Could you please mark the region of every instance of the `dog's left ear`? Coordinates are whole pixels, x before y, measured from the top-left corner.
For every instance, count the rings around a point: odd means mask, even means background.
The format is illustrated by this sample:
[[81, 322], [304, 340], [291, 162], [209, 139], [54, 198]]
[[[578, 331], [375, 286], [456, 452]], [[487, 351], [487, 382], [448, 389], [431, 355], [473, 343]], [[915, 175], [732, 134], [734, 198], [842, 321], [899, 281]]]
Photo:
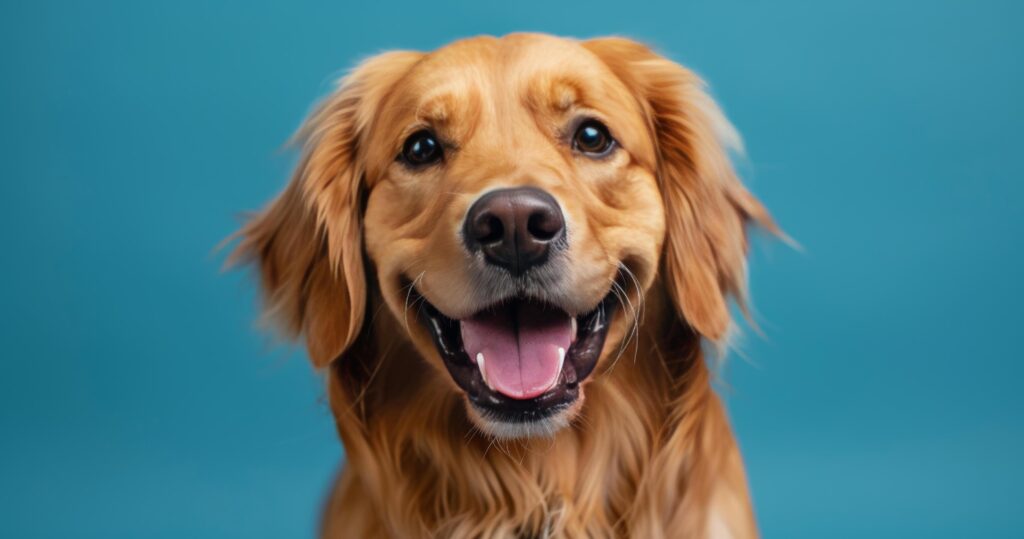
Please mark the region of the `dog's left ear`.
[[753, 222], [774, 233], [781, 233], [763, 205], [741, 184], [732, 167], [727, 151], [741, 147], [739, 137], [719, 108], [706, 92], [704, 83], [692, 72], [652, 51], [642, 44], [622, 38], [607, 38], [587, 41], [582, 44], [604, 61], [636, 96], [645, 112], [658, 153], [658, 179], [666, 215], [666, 234], [662, 265], [663, 279], [676, 308], [689, 325], [706, 338], [716, 340], [726, 338], [731, 322], [727, 299], [733, 295], [743, 306], [746, 284], [747, 222]]

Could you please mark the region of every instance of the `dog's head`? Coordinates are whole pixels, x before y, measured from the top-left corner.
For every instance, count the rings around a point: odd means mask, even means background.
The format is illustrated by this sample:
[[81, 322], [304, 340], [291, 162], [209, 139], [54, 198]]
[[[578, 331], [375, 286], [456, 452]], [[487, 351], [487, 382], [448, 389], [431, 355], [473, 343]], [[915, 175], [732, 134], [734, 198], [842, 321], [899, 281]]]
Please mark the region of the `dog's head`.
[[728, 296], [742, 294], [745, 278], [745, 223], [751, 219], [772, 227], [764, 208], [736, 180], [726, 151], [738, 138], [694, 74], [638, 44], [624, 39], [572, 40], [523, 34], [462, 40], [432, 53], [394, 52], [371, 58], [351, 73], [311, 116], [299, 134], [304, 152], [290, 187], [272, 205], [243, 228], [239, 253], [259, 263], [270, 307], [293, 335], [304, 334], [312, 360], [320, 367], [340, 360], [369, 324], [368, 296], [380, 298], [405, 334], [388, 337], [410, 340], [424, 360], [443, 373], [446, 385], [464, 395], [470, 417], [484, 431], [503, 438], [548, 433], [568, 423], [583, 403], [585, 386], [598, 364], [606, 362], [637, 320], [636, 306], [659, 278], [677, 314], [693, 331], [710, 340], [723, 339], [730, 324]]

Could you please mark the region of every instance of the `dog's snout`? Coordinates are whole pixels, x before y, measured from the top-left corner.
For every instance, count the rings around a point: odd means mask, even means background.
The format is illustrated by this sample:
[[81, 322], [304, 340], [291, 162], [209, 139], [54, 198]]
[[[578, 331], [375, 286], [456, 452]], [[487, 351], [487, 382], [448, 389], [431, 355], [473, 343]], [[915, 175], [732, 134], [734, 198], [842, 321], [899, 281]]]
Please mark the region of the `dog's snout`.
[[564, 237], [565, 221], [561, 210], [555, 199], [547, 192], [534, 188], [516, 188], [492, 191], [479, 198], [470, 208], [464, 221], [464, 239], [470, 251], [480, 250], [488, 263], [503, 267], [516, 276], [531, 268], [544, 263], [548, 259], [552, 244]]

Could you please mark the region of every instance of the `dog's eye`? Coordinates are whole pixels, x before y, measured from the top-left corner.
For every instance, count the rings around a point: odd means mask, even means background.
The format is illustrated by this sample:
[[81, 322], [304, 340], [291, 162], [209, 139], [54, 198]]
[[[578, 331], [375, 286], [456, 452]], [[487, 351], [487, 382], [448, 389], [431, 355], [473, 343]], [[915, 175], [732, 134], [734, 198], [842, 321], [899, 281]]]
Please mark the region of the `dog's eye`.
[[414, 167], [426, 165], [433, 163], [441, 159], [443, 153], [441, 145], [435, 135], [430, 130], [421, 130], [409, 136], [404, 143], [400, 159], [409, 165]]
[[615, 146], [615, 141], [610, 135], [606, 126], [597, 120], [587, 120], [580, 125], [574, 135], [572, 143], [574, 149], [588, 155], [599, 156], [605, 155]]

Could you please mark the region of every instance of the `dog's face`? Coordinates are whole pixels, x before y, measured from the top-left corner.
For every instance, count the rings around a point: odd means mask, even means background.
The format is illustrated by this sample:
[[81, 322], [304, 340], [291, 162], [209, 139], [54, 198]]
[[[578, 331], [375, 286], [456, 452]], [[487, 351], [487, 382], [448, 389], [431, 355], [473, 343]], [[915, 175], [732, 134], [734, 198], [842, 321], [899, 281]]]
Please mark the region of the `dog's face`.
[[[450, 389], [464, 394], [469, 415], [481, 430], [503, 438], [548, 434], [567, 424], [582, 406], [586, 385], [600, 363], [608, 362], [636, 320], [636, 306], [661, 273], [679, 313], [699, 332], [712, 339], [722, 337], [729, 323], [725, 295], [742, 289], [743, 223], [750, 216], [766, 220], [762, 207], [736, 182], [721, 143], [732, 131], [691, 74], [634, 43], [622, 40], [572, 41], [534, 34], [464, 40], [429, 54], [393, 53], [370, 60], [354, 73], [311, 119], [304, 134], [307, 149], [291, 189], [246, 231], [245, 250], [262, 261], [265, 285], [293, 331], [305, 333], [314, 361], [324, 364], [341, 355], [363, 329], [366, 293], [378, 293], [423, 358], [444, 374]], [[373, 271], [377, 290], [368, 290], [366, 271]]]
[[622, 320], [614, 294], [651, 281], [664, 235], [664, 214], [654, 173], [655, 151], [637, 100], [603, 62], [578, 44], [561, 40], [524, 37], [510, 40], [473, 40], [446, 47], [413, 65], [381, 105], [380, 114], [367, 139], [372, 170], [365, 216], [365, 245], [378, 273], [381, 290], [394, 316], [417, 321], [408, 328], [421, 353], [447, 372], [467, 397], [471, 413], [486, 432], [545, 431], [563, 423], [583, 398], [582, 385], [599, 360], [612, 319]]

